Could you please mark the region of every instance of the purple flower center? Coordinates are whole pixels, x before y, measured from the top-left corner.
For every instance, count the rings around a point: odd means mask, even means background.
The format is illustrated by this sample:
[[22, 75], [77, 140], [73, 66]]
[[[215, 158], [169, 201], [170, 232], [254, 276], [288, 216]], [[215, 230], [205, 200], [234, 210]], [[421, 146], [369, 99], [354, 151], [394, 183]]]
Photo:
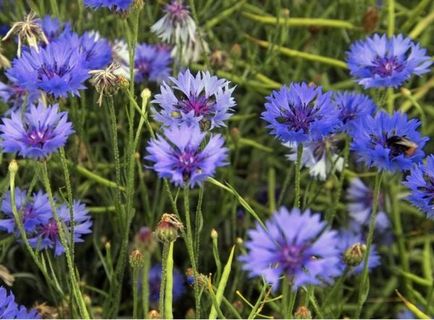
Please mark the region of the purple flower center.
[[303, 264], [304, 258], [304, 246], [296, 245], [291, 245], [285, 244], [281, 249], [280, 253], [279, 262], [285, 271], [292, 274]]
[[198, 165], [197, 165], [199, 161], [198, 156], [196, 151], [191, 151], [187, 150], [183, 152], [181, 152], [178, 156], [178, 162], [177, 166], [182, 172], [184, 179], [184, 180], [188, 180], [191, 176], [191, 175], [194, 171], [199, 170]]
[[181, 110], [185, 113], [190, 113], [188, 112], [194, 111], [194, 116], [197, 117], [205, 115], [211, 113], [214, 103], [204, 96], [191, 96], [193, 97], [189, 97], [186, 99], [180, 99], [178, 105]]
[[400, 62], [398, 61], [397, 57], [393, 56], [395, 57], [376, 57], [373, 62], [373, 66], [371, 67], [371, 71], [375, 74], [376, 74], [384, 78], [384, 77], [388, 77], [392, 75], [393, 73], [402, 71], [404, 69], [404, 65]]
[[34, 147], [42, 147], [48, 140], [52, 138], [53, 134], [52, 130], [48, 127], [44, 128], [32, 128], [27, 134], [27, 143]]
[[41, 235], [44, 237], [46, 237], [53, 241], [54, 241], [57, 239], [58, 233], [58, 228], [56, 222], [53, 218], [51, 218], [48, 223], [42, 226]]
[[299, 106], [290, 105], [291, 114], [286, 111], [283, 117], [277, 119], [277, 121], [281, 123], [285, 123], [289, 126], [291, 130], [297, 131], [301, 131], [305, 134], [309, 132], [310, 124], [316, 119], [318, 110], [313, 106], [309, 103], [310, 104], [303, 104]]
[[150, 62], [146, 60], [142, 59], [137, 61], [136, 61], [135, 65], [138, 70], [138, 72], [144, 76], [145, 77], [149, 77], [150, 71]]
[[189, 14], [189, 12], [187, 8], [183, 5], [182, 1], [178, 1], [176, 0], [171, 3], [167, 5], [166, 6], [165, 11], [170, 17], [174, 22], [180, 22], [184, 21]]
[[71, 71], [71, 66], [65, 63], [65, 64], [59, 66], [56, 60], [52, 65], [48, 65], [47, 63], [42, 64], [42, 65], [38, 70], [38, 80], [42, 81], [46, 79], [52, 79], [55, 77], [62, 77], [66, 74]]

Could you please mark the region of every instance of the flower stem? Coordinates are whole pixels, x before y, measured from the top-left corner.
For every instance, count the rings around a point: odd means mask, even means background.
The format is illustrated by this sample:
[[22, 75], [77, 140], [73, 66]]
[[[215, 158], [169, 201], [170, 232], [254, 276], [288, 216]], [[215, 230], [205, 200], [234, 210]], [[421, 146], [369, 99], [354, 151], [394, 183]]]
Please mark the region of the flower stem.
[[197, 317], [200, 318], [200, 294], [198, 284], [198, 273], [195, 255], [194, 252], [194, 248], [192, 230], [190, 215], [189, 194], [189, 187], [190, 186], [186, 185], [183, 190], [184, 190], [183, 196], [184, 200], [185, 219], [186, 231], [186, 238], [185, 240], [194, 275], [194, 290], [196, 314]]
[[387, 31], [387, 35], [390, 37], [392, 37], [394, 33], [395, 27], [395, 1], [393, 0], [387, 0], [388, 4], [388, 13], [387, 24], [388, 22]]
[[[56, 206], [53, 195], [49, 178], [48, 173], [47, 163], [44, 161], [42, 165], [42, 173], [43, 183], [47, 192], [48, 196], [54, 219], [55, 219], [58, 230], [59, 239], [63, 247], [64, 247], [68, 271], [68, 275], [70, 279], [72, 293], [77, 303], [81, 317], [86, 319], [90, 318], [85, 304], [84, 299], [80, 290], [78, 281], [76, 276], [76, 272], [70, 250], [66, 235], [66, 231], [64, 229], [64, 225], [60, 219], [57, 213]], [[71, 224], [75, 222], [72, 220]]]
[[364, 258], [363, 270], [362, 272], [359, 289], [358, 303], [355, 316], [354, 318], [359, 318], [364, 304], [368, 296], [369, 292], [369, 288], [368, 267], [369, 257], [372, 245], [376, 223], [376, 220], [378, 212], [378, 206], [380, 191], [381, 183], [383, 176], [383, 171], [380, 171], [376, 176], [375, 180], [373, 200], [372, 208], [367, 239], [367, 246]]
[[392, 114], [394, 110], [394, 93], [393, 88], [387, 88], [386, 97], [387, 95], [387, 109], [390, 114]]
[[138, 319], [138, 308], [139, 304], [138, 291], [138, 276], [139, 268], [135, 267], [132, 268], [133, 286], [133, 319]]
[[301, 189], [300, 185], [301, 175], [301, 166], [303, 150], [303, 146], [300, 142], [297, 147], [297, 157], [295, 167], [295, 194], [294, 207], [296, 208], [300, 208]]
[[147, 251], [144, 254], [144, 261], [142, 275], [142, 299], [143, 317], [146, 318], [149, 311], [149, 279], [150, 259], [150, 255]]
[[168, 251], [168, 253], [165, 261], [164, 261], [166, 265], [165, 269], [166, 277], [165, 291], [164, 300], [164, 318], [169, 319], [173, 319], [172, 303], [173, 297], [172, 298], [173, 290], [173, 251], [174, 241], [172, 241], [167, 245], [169, 246]]
[[169, 246], [168, 242], [164, 242], [163, 244], [162, 261], [162, 268], [161, 275], [160, 288], [159, 305], [159, 309], [161, 314], [164, 319], [165, 316], [165, 290], [167, 275], [166, 269], [167, 263], [167, 259], [169, 250]]

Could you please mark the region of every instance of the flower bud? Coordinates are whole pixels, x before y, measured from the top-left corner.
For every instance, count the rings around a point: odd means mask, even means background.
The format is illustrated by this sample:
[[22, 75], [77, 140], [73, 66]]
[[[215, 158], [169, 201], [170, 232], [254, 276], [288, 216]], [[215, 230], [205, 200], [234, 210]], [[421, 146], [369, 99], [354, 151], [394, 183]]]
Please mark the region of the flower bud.
[[196, 319], [196, 314], [194, 309], [193, 308], [189, 308], [186, 313], [185, 316], [186, 319]]
[[351, 246], [345, 251], [344, 256], [344, 261], [348, 266], [353, 267], [357, 266], [363, 261], [367, 248], [365, 244], [360, 243], [356, 243]]
[[242, 53], [242, 49], [240, 45], [241, 44], [236, 43], [231, 47], [230, 52], [230, 54], [233, 56], [237, 58], [241, 57]]
[[312, 315], [310, 311], [307, 307], [303, 306], [299, 306], [296, 311], [294, 315], [295, 318], [298, 319], [312, 319]]
[[406, 88], [404, 88], [404, 87], [400, 89], [401, 93], [404, 97], [408, 97], [412, 95], [410, 90]]
[[9, 164], [8, 171], [9, 169], [10, 174], [15, 174], [17, 173], [19, 168], [18, 164], [16, 160], [12, 160]]
[[144, 257], [142, 253], [137, 249], [136, 249], [132, 251], [129, 257], [129, 261], [130, 265], [133, 269], [135, 269], [143, 267], [144, 263]]
[[237, 300], [232, 303], [232, 304], [234, 307], [238, 312], [238, 313], [242, 313], [244, 309], [244, 305], [241, 300]]
[[374, 31], [377, 28], [380, 16], [379, 15], [379, 10], [375, 7], [369, 7], [365, 13], [362, 19], [362, 24], [363, 28], [366, 33], [370, 33]]
[[179, 230], [183, 230], [183, 225], [174, 214], [164, 213], [162, 217], [156, 228], [155, 233], [156, 238], [162, 242], [170, 242], [175, 241], [179, 234]]
[[212, 239], [218, 239], [218, 233], [214, 228], [211, 230], [211, 234], [210, 235]]
[[140, 228], [139, 232], [136, 234], [134, 239], [134, 243], [137, 248], [143, 252], [153, 252], [156, 246], [156, 244], [153, 233], [151, 229], [145, 226]]

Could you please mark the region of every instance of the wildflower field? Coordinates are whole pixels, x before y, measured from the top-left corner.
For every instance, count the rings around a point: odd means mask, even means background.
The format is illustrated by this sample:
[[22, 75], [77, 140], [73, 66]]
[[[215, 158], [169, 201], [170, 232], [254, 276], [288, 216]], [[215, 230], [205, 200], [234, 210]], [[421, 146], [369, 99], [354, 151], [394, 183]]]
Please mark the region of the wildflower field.
[[434, 0], [218, 0], [0, 0], [0, 318], [203, 318], [260, 319], [283, 318], [410, 318], [431, 319], [434, 315], [434, 144], [434, 76], [432, 72], [434, 48]]

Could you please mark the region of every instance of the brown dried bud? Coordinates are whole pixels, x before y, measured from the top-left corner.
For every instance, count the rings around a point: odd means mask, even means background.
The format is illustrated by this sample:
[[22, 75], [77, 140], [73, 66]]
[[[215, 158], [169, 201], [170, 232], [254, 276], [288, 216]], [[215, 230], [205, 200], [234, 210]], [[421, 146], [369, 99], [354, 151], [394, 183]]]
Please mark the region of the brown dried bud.
[[0, 266], [0, 279], [2, 279], [5, 284], [9, 286], [12, 286], [15, 280], [14, 276], [13, 276], [5, 266], [1, 265]]
[[230, 129], [230, 135], [235, 145], [236, 144], [237, 144], [241, 136], [239, 128], [235, 127]]
[[221, 50], [216, 50], [212, 52], [210, 56], [210, 61], [211, 65], [216, 66], [214, 67], [226, 68], [229, 66], [228, 55], [227, 53]]
[[378, 9], [375, 7], [368, 7], [368, 8], [364, 15], [362, 19], [362, 24], [363, 28], [366, 33], [371, 33], [376, 30], [380, 18]]
[[160, 319], [161, 317], [160, 313], [156, 310], [150, 310], [148, 313], [147, 318], [150, 319]]
[[241, 57], [242, 53], [242, 49], [240, 45], [241, 44], [236, 43], [234, 44], [233, 45], [230, 50], [230, 54], [235, 57]]
[[307, 307], [303, 306], [299, 306], [296, 311], [294, 315], [295, 318], [298, 319], [312, 319], [312, 315], [310, 311]]
[[194, 309], [193, 308], [189, 308], [186, 313], [185, 316], [186, 319], [196, 319], [196, 314]]
[[91, 75], [91, 83], [99, 94], [99, 97], [97, 101], [98, 105], [101, 106], [104, 96], [111, 96], [117, 92], [120, 87], [125, 86], [125, 82], [128, 83], [128, 80], [124, 76], [117, 74], [117, 70], [119, 69], [119, 65], [115, 63], [111, 63], [107, 68], [98, 70], [92, 70], [88, 73]]
[[175, 241], [178, 236], [179, 231], [183, 229], [183, 225], [174, 214], [163, 214], [161, 219], [157, 226], [155, 231], [155, 235], [157, 239], [163, 242], [168, 242]]

